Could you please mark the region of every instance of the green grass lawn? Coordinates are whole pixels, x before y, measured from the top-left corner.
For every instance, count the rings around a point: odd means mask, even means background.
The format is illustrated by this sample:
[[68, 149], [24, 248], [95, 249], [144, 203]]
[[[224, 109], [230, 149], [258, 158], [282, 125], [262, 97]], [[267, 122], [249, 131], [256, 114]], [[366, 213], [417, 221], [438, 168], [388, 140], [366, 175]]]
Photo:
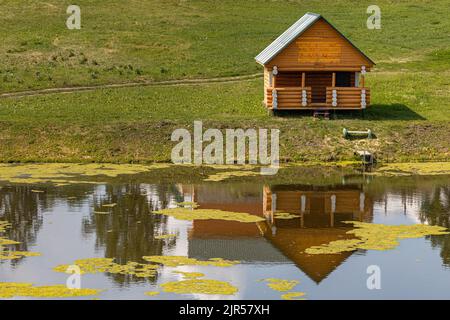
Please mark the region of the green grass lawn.
[[[373, 2], [341, 0], [333, 1], [332, 5], [327, 1], [295, 1], [247, 0], [237, 2], [233, 0], [119, 0], [103, 1], [81, 0], [76, 2], [81, 8], [82, 30], [68, 30], [65, 26], [67, 6], [73, 1], [59, 0], [36, 1], [32, 0], [2, 0], [0, 8], [0, 32], [3, 41], [0, 50], [0, 90], [4, 92], [34, 88], [133, 81], [190, 78], [249, 74], [262, 71], [253, 59], [263, 48], [307, 11], [321, 13], [379, 64], [377, 68], [395, 70], [404, 67], [418, 66], [421, 71], [431, 65], [440, 70], [442, 61], [448, 70], [450, 50], [449, 52], [450, 9], [447, 0], [376, 1], [382, 12], [382, 30], [370, 30], [366, 29], [366, 8]], [[438, 63], [419, 63], [437, 55]]]
[[[67, 1], [24, 1], [3, 1], [0, 10], [0, 30], [4, 37], [0, 51], [0, 92], [7, 92], [43, 88], [148, 80], [160, 80], [253, 74], [262, 70], [254, 61], [254, 56], [281, 32], [307, 11], [320, 12], [378, 63], [375, 70], [368, 75], [367, 84], [372, 91], [371, 104], [363, 120], [359, 114], [339, 113], [336, 120], [314, 121], [309, 113], [269, 117], [261, 104], [263, 92], [262, 79], [228, 83], [156, 87], [139, 87], [0, 99], [0, 161], [95, 161], [126, 162], [169, 161], [171, 148], [170, 135], [175, 128], [191, 128], [194, 120], [203, 120], [205, 127], [225, 128], [244, 127], [279, 128], [281, 132], [281, 156], [288, 161], [328, 161], [352, 159], [354, 150], [366, 149], [376, 152], [381, 161], [450, 160], [450, 75], [449, 8], [446, 1], [378, 1], [382, 11], [382, 30], [368, 30], [365, 26], [367, 1], [334, 1], [332, 7], [327, 1], [174, 1], [170, 0], [134, 1], [78, 1], [82, 11], [82, 30], [72, 31], [65, 29]], [[371, 128], [377, 136], [373, 141], [345, 140], [341, 137], [342, 127], [353, 129]]]

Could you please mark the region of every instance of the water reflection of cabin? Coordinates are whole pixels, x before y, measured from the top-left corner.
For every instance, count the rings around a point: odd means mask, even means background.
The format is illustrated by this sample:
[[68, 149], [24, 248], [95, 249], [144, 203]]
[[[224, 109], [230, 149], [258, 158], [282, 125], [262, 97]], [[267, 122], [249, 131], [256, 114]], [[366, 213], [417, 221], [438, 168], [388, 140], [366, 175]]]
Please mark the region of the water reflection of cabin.
[[[188, 256], [199, 259], [207, 259], [219, 257], [231, 260], [238, 260], [244, 263], [260, 263], [283, 264], [291, 263], [287, 257], [262, 236], [260, 225], [253, 223], [242, 223], [234, 221], [214, 220], [194, 220], [189, 235]], [[241, 184], [230, 186], [226, 188], [220, 185], [201, 185], [193, 187], [183, 187], [185, 197], [197, 203], [202, 209], [216, 209], [225, 211], [242, 212], [263, 217], [262, 191], [258, 186]]]
[[[350, 256], [351, 252], [333, 255], [309, 255], [303, 252], [310, 247], [328, 243], [332, 241], [353, 238], [345, 232], [351, 230], [350, 226], [342, 222], [350, 220], [363, 221], [371, 221], [373, 212], [373, 204], [371, 199], [365, 195], [361, 185], [348, 185], [317, 187], [285, 185], [287, 186], [265, 186], [263, 193], [264, 212], [267, 222], [264, 234], [270, 241], [312, 279], [318, 283], [324, 279]], [[286, 212], [301, 216], [297, 219], [276, 219], [275, 214], [278, 212]]]
[[[266, 218], [266, 222], [254, 223], [243, 223], [219, 220], [195, 220], [189, 235], [189, 256], [201, 259], [218, 257], [252, 263], [295, 263], [305, 274], [318, 283], [340, 265], [351, 253], [336, 255], [306, 255], [303, 250], [310, 247], [349, 237], [346, 233], [351, 228], [341, 222], [348, 220], [371, 220], [373, 202], [365, 195], [360, 185], [352, 185], [317, 188], [306, 186], [264, 186], [262, 190], [260, 186], [243, 184], [226, 187], [218, 185], [204, 185], [192, 187], [183, 187], [185, 198], [197, 202], [200, 208], [240, 212], [244, 212]], [[300, 215], [301, 218], [287, 220], [275, 219], [276, 210]]]
[[279, 212], [287, 212], [300, 216], [300, 227], [314, 228], [317, 227], [328, 227], [343, 226], [342, 221], [351, 220], [362, 221], [372, 214], [373, 205], [362, 190], [357, 186], [344, 186], [329, 188], [330, 187], [319, 188], [315, 188], [304, 186], [297, 186], [287, 185], [283, 186], [264, 187], [263, 198], [264, 207], [263, 208], [264, 215], [271, 224], [275, 223], [274, 213]]
[[347, 109], [365, 109], [370, 103], [370, 89], [365, 86], [364, 74], [371, 69], [375, 63], [353, 44], [330, 23], [318, 14], [307, 13], [275, 40], [256, 57], [256, 61], [264, 67], [264, 104], [270, 111], [281, 110], [296, 110], [307, 109], [311, 110], [330, 109], [340, 110]]

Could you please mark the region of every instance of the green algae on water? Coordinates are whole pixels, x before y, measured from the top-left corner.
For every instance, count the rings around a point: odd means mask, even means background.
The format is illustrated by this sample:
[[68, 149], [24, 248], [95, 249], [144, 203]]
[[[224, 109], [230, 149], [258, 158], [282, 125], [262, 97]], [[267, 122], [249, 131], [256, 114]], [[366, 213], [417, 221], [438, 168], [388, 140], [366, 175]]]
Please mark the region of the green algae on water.
[[225, 211], [213, 209], [193, 209], [195, 210], [184, 208], [170, 208], [168, 209], [164, 209], [153, 212], [156, 214], [160, 214], [170, 216], [180, 220], [215, 220], [213, 219], [221, 220], [234, 221], [247, 223], [251, 223], [256, 222], [265, 221], [264, 218], [253, 215], [247, 213], [239, 212], [235, 212]]
[[111, 212], [103, 211], [94, 211], [95, 214], [102, 215], [109, 215], [110, 213]]
[[175, 267], [183, 265], [211, 266], [222, 267], [229, 267], [239, 263], [238, 261], [225, 260], [221, 258], [212, 258], [208, 260], [198, 260], [194, 258], [191, 258], [183, 256], [144, 256], [143, 259], [150, 262], [154, 263], [158, 263], [166, 266]]
[[202, 279], [194, 279], [192, 280], [188, 280], [169, 282], [162, 284], [161, 287], [164, 292], [174, 293], [181, 294], [200, 294], [223, 295], [232, 295], [238, 292], [238, 289], [227, 282], [223, 281], [216, 280]]
[[299, 281], [295, 280], [289, 280], [273, 278], [269, 278], [265, 279], [260, 280], [266, 282], [267, 282], [267, 286], [274, 290], [284, 292], [282, 291], [287, 291], [292, 290], [298, 283], [299, 285]]
[[345, 233], [354, 235], [357, 239], [350, 239], [333, 241], [329, 243], [311, 247], [304, 251], [308, 254], [338, 254], [344, 252], [353, 251], [358, 249], [373, 250], [390, 250], [396, 248], [399, 244], [399, 239], [418, 238], [430, 235], [444, 235], [449, 233], [445, 227], [437, 226], [432, 226], [420, 224], [412, 225], [387, 225], [350, 221], [344, 223], [353, 224], [356, 228]]
[[167, 234], [163, 235], [158, 235], [153, 238], [155, 239], [166, 239], [173, 238], [177, 237], [177, 234]]
[[186, 201], [182, 202], [178, 202], [175, 204], [179, 207], [184, 207], [197, 208], [198, 206], [199, 205], [195, 202], [191, 202]]
[[446, 175], [450, 174], [450, 162], [423, 162], [419, 163], [389, 163], [381, 165], [373, 174], [376, 175], [401, 176], [402, 175]]
[[198, 272], [187, 272], [175, 270], [175, 271], [172, 272], [175, 273], [183, 275], [184, 278], [189, 279], [193, 279], [202, 277], [206, 276], [202, 273]]
[[95, 295], [99, 294], [100, 290], [94, 289], [70, 289], [63, 285], [39, 286], [35, 286], [31, 283], [12, 283], [0, 282], [0, 298], [26, 297], [43, 298], [53, 298], [76, 297]]
[[304, 298], [301, 298], [306, 294], [303, 292], [288, 292], [290, 293], [286, 293], [282, 295], [281, 294], [281, 298], [285, 300], [304, 300]]
[[[41, 254], [37, 252], [22, 251], [18, 251], [12, 250], [5, 248], [5, 246], [20, 244], [20, 242], [19, 242], [5, 238], [0, 236], [0, 260], [13, 260], [20, 259], [24, 257], [31, 257], [40, 256]], [[11, 227], [10, 223], [6, 221], [0, 221], [0, 233], [4, 233], [7, 229]]]
[[[129, 262], [124, 265], [118, 264], [113, 262], [113, 259], [107, 258], [88, 258], [86, 259], [80, 259], [75, 261], [72, 265], [77, 265], [80, 269], [81, 274], [109, 273], [114, 274], [131, 275], [142, 278], [156, 276], [158, 265], [136, 263], [138, 262]], [[60, 265], [52, 269], [57, 272], [68, 273], [70, 265]]]
[[19, 259], [25, 257], [32, 257], [41, 256], [41, 253], [37, 252], [19, 251], [11, 251], [7, 250], [3, 251], [0, 247], [0, 260], [12, 260]]
[[104, 204], [100, 205], [103, 207], [107, 207], [112, 208], [118, 205], [116, 204], [118, 203], [110, 203], [108, 204]]
[[298, 215], [293, 214], [286, 212], [275, 212], [274, 214], [274, 218], [277, 219], [283, 219], [285, 220], [299, 218], [301, 217]]
[[74, 183], [98, 183], [81, 178], [99, 176], [116, 177], [120, 175], [132, 174], [136, 174], [153, 170], [167, 168], [171, 166], [168, 164], [140, 165], [136, 164], [100, 164], [92, 163], [84, 164], [62, 163], [49, 163], [45, 164], [0, 164], [0, 180], [15, 183], [52, 183], [59, 186]]
[[245, 171], [241, 170], [239, 171], [233, 171], [221, 172], [213, 174], [209, 176], [203, 181], [209, 181], [218, 182], [235, 177], [243, 177], [256, 176], [260, 174], [260, 172], [252, 171]]

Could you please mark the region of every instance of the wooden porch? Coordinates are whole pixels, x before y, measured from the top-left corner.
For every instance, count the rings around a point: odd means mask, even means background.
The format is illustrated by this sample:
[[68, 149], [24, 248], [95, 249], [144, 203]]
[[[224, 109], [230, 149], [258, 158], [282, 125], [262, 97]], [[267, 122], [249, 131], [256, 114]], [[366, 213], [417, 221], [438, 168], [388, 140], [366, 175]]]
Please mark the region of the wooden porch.
[[[275, 75], [269, 75], [268, 83], [265, 94], [265, 103], [267, 108], [273, 110], [281, 110], [285, 109], [294, 110], [326, 110], [365, 109], [370, 103], [370, 89], [364, 86], [364, 76], [356, 72], [334, 71], [310, 72], [280, 71]], [[361, 78], [361, 87], [360, 84], [360, 76]]]
[[299, 110], [336, 109], [343, 110], [347, 109], [351, 110], [358, 109], [365, 109], [370, 103], [370, 89], [365, 87], [364, 88], [348, 87], [326, 87], [325, 102], [313, 102], [312, 97], [312, 87], [268, 87], [266, 94], [267, 108], [274, 110]]

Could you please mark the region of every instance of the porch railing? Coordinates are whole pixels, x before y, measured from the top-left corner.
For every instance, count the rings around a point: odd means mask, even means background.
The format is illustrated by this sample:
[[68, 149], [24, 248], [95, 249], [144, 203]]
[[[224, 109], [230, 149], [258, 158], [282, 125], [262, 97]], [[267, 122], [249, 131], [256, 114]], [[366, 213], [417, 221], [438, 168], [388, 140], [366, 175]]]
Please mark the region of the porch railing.
[[370, 103], [370, 89], [363, 87], [326, 87], [326, 98], [325, 103], [312, 103], [312, 92], [311, 87], [268, 87], [266, 93], [266, 101], [268, 109], [318, 109], [322, 108], [329, 109], [365, 109]]
[[352, 87], [326, 87], [326, 103], [327, 107], [339, 109], [365, 109], [370, 103], [370, 88]]
[[311, 87], [282, 87], [278, 88], [268, 87], [267, 89], [266, 96], [267, 107], [271, 109], [294, 109], [305, 108], [311, 105]]

